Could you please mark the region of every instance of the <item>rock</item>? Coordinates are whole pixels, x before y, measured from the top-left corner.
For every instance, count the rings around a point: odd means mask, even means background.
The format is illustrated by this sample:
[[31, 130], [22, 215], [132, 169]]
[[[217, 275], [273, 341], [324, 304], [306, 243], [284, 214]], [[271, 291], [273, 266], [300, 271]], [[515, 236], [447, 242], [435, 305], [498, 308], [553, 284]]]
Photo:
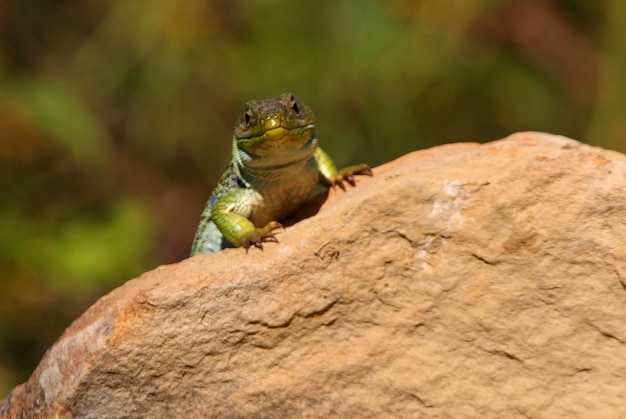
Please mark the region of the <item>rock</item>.
[[231, 249], [155, 269], [104, 296], [71, 325], [47, 353], [27, 383], [18, 386], [0, 406], [0, 417], [189, 417], [214, 416], [301, 417], [626, 417], [626, 156], [548, 134], [522, 133], [488, 144], [452, 144], [412, 153], [376, 169], [374, 178], [361, 178], [356, 188], [333, 190], [317, 214], [286, 229], [278, 244], [268, 243], [264, 251]]

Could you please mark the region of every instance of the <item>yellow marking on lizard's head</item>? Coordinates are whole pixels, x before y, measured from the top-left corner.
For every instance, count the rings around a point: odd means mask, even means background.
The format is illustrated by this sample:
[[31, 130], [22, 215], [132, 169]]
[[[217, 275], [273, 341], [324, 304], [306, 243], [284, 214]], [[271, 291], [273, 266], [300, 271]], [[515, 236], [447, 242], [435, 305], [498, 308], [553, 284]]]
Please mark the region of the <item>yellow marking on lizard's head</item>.
[[271, 129], [267, 129], [264, 134], [265, 139], [270, 140], [276, 141], [280, 139], [289, 133], [290, 132], [286, 129], [280, 126]]

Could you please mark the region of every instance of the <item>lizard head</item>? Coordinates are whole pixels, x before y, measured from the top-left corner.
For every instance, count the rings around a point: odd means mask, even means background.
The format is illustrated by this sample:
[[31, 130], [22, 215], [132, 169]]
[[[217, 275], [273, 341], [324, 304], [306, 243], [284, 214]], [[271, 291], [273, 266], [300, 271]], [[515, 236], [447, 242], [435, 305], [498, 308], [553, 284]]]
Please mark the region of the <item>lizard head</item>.
[[235, 125], [234, 134], [237, 149], [255, 158], [262, 158], [267, 157], [279, 160], [304, 152], [311, 153], [310, 149], [316, 147], [314, 131], [315, 118], [311, 109], [291, 93], [285, 93], [275, 98], [260, 100], [252, 100], [247, 102]]

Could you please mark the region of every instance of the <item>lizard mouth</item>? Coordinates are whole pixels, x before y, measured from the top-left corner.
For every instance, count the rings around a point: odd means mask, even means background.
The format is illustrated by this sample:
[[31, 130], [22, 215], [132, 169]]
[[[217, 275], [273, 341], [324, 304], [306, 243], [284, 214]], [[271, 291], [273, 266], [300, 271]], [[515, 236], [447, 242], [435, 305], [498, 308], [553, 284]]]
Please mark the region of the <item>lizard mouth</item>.
[[291, 160], [299, 153], [311, 154], [310, 147], [315, 144], [314, 124], [302, 125], [304, 126], [288, 127], [277, 125], [265, 129], [263, 133], [256, 137], [243, 138], [237, 139], [237, 147], [244, 151], [249, 155], [261, 159], [269, 158], [274, 161], [286, 160]]
[[309, 132], [314, 129], [314, 123], [294, 128], [288, 128], [281, 125], [272, 128], [266, 129], [262, 136], [263, 140], [273, 142], [279, 147], [282, 144], [293, 144], [304, 143], [308, 138]]
[[275, 128], [271, 129], [265, 131], [264, 136], [269, 140], [274, 140], [274, 141], [278, 140], [288, 134], [289, 134], [289, 130], [280, 126]]

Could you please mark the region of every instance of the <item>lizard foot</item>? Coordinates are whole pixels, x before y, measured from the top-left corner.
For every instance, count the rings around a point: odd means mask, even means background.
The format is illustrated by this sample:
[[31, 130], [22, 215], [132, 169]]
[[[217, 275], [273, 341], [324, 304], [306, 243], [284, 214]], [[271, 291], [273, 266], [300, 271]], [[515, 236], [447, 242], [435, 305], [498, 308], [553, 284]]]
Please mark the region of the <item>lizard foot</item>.
[[354, 175], [363, 175], [372, 176], [372, 172], [370, 167], [366, 164], [362, 163], [361, 164], [350, 166], [340, 170], [329, 180], [331, 187], [336, 185], [345, 191], [345, 186], [342, 182], [347, 181], [350, 185], [355, 186]]
[[262, 250], [263, 248], [263, 242], [278, 242], [278, 240], [275, 236], [274, 230], [279, 229], [283, 229], [284, 231], [284, 226], [278, 222], [274, 221], [270, 221], [265, 227], [261, 228], [257, 228], [252, 231], [244, 240], [242, 245], [247, 251], [251, 245]]

